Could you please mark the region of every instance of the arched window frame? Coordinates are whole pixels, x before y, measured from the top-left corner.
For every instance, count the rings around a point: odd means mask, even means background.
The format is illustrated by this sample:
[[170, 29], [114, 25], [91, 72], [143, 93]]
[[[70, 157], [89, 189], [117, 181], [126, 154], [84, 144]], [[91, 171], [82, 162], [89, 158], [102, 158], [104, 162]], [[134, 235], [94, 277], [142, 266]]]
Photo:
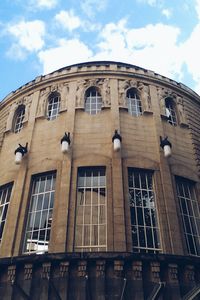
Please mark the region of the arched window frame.
[[49, 95], [48, 99], [47, 108], [47, 119], [49, 120], [53, 120], [57, 118], [60, 110], [60, 104], [61, 100], [60, 93], [56, 91], [54, 92], [53, 92]]
[[96, 86], [90, 86], [85, 92], [84, 102], [85, 112], [90, 113], [88, 114], [94, 115], [100, 112], [102, 107], [102, 98], [101, 94], [99, 90]]
[[166, 97], [165, 100], [165, 112], [168, 119], [168, 123], [169, 123], [173, 126], [177, 126], [178, 122], [177, 118], [176, 103], [175, 103], [173, 98], [171, 97]]
[[133, 116], [137, 116], [137, 117], [141, 115], [142, 113], [142, 105], [140, 97], [140, 95], [137, 89], [132, 87], [132, 88], [127, 89], [126, 94], [126, 101], [128, 109], [129, 114]]
[[25, 105], [21, 104], [23, 105], [19, 105], [15, 112], [13, 120], [13, 132], [16, 133], [20, 132], [23, 127], [23, 123], [25, 115]]

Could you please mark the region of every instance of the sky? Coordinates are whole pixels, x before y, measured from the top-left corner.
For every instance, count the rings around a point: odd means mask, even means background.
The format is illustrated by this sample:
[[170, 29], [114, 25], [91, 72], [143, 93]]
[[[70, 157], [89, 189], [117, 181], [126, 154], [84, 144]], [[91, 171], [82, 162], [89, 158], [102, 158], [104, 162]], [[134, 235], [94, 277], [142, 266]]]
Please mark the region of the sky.
[[185, 84], [200, 94], [200, 0], [80, 0], [1, 0], [0, 7], [0, 61], [1, 65], [0, 78], [0, 100], [2, 100], [6, 95], [40, 75], [44, 75], [62, 67], [86, 61], [108, 60], [128, 63], [151, 70]]

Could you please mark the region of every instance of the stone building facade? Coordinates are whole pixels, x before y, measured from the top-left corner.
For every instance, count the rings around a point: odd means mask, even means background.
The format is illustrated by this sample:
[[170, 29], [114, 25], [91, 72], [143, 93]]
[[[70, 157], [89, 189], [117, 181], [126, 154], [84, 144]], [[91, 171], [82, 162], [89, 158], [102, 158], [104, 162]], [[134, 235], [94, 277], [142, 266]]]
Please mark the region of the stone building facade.
[[[71, 300], [136, 299], [200, 299], [200, 215], [199, 211], [200, 191], [200, 97], [186, 86], [148, 70], [127, 64], [114, 62], [89, 62], [66, 67], [47, 75], [38, 77], [7, 96], [0, 104], [0, 299], [67, 299]], [[61, 141], [62, 137], [68, 144], [66, 149], [61, 149]], [[119, 143], [114, 150], [115, 140]]]

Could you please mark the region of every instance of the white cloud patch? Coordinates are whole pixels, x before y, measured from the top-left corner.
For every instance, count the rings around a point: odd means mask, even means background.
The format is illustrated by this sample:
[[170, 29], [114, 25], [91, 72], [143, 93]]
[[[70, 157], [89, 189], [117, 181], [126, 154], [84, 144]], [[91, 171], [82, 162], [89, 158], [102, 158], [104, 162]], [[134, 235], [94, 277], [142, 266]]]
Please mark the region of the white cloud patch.
[[58, 46], [57, 47], [46, 50], [40, 51], [38, 55], [39, 59], [43, 66], [43, 70], [44, 74], [48, 73], [65, 66], [90, 60], [92, 56], [92, 51], [82, 42], [77, 39], [65, 40], [61, 39]]
[[163, 16], [164, 15], [167, 19], [171, 19], [170, 18], [172, 15], [172, 11], [169, 9], [165, 9], [167, 8], [163, 9], [161, 12]]
[[29, 3], [30, 7], [34, 8], [43, 9], [51, 9], [57, 6], [58, 2], [58, 0], [30, 0]]
[[[116, 23], [109, 23], [99, 30], [95, 40], [94, 38], [92, 45], [87, 45], [79, 39], [59, 40], [57, 47], [46, 50], [40, 50], [38, 53], [39, 59], [43, 67], [44, 73], [48, 73], [65, 66], [86, 61], [97, 60], [108, 60], [125, 62], [140, 66], [147, 69], [153, 70], [163, 75], [181, 82], [183, 76], [183, 67], [186, 66], [189, 73], [197, 84], [195, 90], [200, 93], [200, 62], [199, 58], [200, 48], [199, 40], [200, 32], [200, 24], [195, 27], [190, 37], [185, 42], [180, 44], [178, 40], [181, 32], [179, 28], [171, 25], [166, 25], [161, 23], [155, 24], [150, 24], [140, 28], [129, 28], [125, 18]], [[82, 26], [77, 20], [71, 28]], [[70, 25], [62, 25], [69, 29]]]
[[184, 57], [185, 62], [187, 66], [189, 73], [193, 75], [192, 76], [195, 82], [196, 82], [196, 86], [195, 90], [200, 94], [200, 71], [199, 73], [200, 67], [200, 62], [199, 58], [200, 48], [199, 40], [200, 32], [200, 24], [198, 24], [194, 29], [189, 38], [185, 43], [183, 43], [181, 50], [181, 52]]
[[138, 65], [145, 68], [157, 70], [159, 65], [159, 72], [166, 76], [172, 77], [177, 76], [181, 79], [181, 70], [182, 64], [178, 46], [176, 45], [178, 36], [180, 32], [178, 28], [171, 26], [161, 24], [151, 25], [147, 25], [146, 27], [137, 29], [127, 29], [124, 19], [117, 24], [107, 24], [101, 34], [102, 41], [98, 44], [99, 50], [94, 59], [101, 58], [113, 59]]
[[106, 8], [107, 4], [107, 0], [100, 0], [102, 1], [96, 0], [82, 0], [81, 4], [81, 8], [84, 13], [89, 17], [94, 17], [94, 16], [96, 13], [97, 12], [103, 11]]
[[14, 41], [11, 47], [11, 50], [14, 49], [18, 48], [18, 52], [24, 50], [30, 52], [38, 51], [39, 50], [44, 46], [45, 26], [44, 22], [43, 22], [39, 20], [35, 20], [29, 22], [21, 21], [18, 23], [10, 25], [7, 26], [6, 31], [10, 36], [14, 38]]
[[200, 19], [200, 0], [195, 0], [195, 7], [197, 14], [199, 21]]
[[65, 11], [66, 10], [61, 10], [55, 17], [56, 22], [65, 29], [66, 29], [71, 32], [72, 31], [75, 29], [79, 28], [81, 25], [81, 21], [79, 17], [75, 15], [73, 10]]

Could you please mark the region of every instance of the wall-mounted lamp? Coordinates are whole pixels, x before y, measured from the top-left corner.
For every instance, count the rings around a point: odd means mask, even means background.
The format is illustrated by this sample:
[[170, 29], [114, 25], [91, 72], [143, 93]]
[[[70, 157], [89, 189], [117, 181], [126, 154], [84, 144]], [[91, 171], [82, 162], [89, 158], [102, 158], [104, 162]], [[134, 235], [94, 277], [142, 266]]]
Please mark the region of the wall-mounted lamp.
[[164, 151], [164, 155], [166, 158], [171, 156], [172, 152], [171, 147], [172, 149], [172, 144], [168, 141], [168, 137], [167, 137], [163, 139], [162, 138], [160, 135], [160, 145], [163, 149]]
[[114, 151], [119, 151], [121, 147], [121, 143], [122, 139], [121, 135], [119, 134], [117, 130], [115, 130], [115, 132], [112, 138], [113, 146]]
[[16, 149], [14, 153], [15, 153], [15, 162], [16, 164], [20, 164], [24, 155], [28, 152], [27, 146], [28, 148], [28, 144], [27, 142], [25, 147], [20, 144], [19, 145], [18, 149], [17, 147]]
[[62, 153], [67, 153], [69, 150], [69, 146], [71, 142], [70, 137], [70, 133], [69, 131], [67, 135], [66, 131], [65, 133], [61, 140], [61, 149]]

